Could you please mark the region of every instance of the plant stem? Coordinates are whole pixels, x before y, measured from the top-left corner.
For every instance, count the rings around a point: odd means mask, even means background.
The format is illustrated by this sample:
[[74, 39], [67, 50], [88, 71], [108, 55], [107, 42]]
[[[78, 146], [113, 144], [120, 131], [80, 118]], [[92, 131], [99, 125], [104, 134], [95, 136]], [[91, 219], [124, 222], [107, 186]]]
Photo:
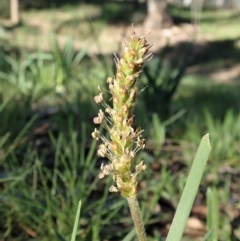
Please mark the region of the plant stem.
[[141, 216], [138, 200], [135, 198], [127, 198], [127, 199], [131, 213], [132, 217], [136, 230], [136, 231], [139, 241], [147, 241], [147, 237], [145, 231], [145, 230]]

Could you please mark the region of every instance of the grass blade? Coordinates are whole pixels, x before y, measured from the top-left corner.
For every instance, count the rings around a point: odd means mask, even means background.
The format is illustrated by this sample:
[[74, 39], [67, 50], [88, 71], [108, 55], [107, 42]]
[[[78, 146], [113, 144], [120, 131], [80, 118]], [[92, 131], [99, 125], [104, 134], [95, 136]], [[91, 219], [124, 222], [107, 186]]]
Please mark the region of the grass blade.
[[205, 236], [202, 241], [209, 241], [209, 239], [213, 233], [213, 230], [212, 230], [208, 231], [208, 232]]
[[207, 190], [207, 207], [208, 211], [207, 216], [207, 226], [208, 230], [213, 230], [211, 237], [210, 236], [209, 241], [217, 241], [218, 239], [218, 232], [217, 234], [218, 226], [219, 214], [219, 210], [218, 205], [219, 207], [218, 201], [217, 190], [214, 188], [213, 190], [209, 188]]
[[197, 152], [190, 171], [186, 184], [184, 189], [177, 209], [170, 229], [167, 237], [166, 241], [180, 241], [187, 221], [196, 195], [198, 190], [199, 185], [208, 159], [211, 149], [209, 139], [209, 133], [203, 137], [201, 141]]
[[79, 202], [77, 211], [74, 224], [73, 230], [72, 234], [71, 241], [75, 241], [77, 232], [78, 224], [80, 215], [81, 207], [81, 199]]

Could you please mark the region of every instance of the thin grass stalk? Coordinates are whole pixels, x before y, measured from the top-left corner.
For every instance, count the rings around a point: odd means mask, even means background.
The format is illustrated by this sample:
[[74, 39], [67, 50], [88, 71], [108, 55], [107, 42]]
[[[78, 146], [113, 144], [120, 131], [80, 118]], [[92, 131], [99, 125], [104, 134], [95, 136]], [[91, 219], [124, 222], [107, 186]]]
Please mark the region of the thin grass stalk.
[[131, 214], [134, 224], [139, 241], [147, 241], [147, 238], [144, 226], [141, 215], [138, 200], [135, 198], [127, 198], [127, 199], [131, 213]]

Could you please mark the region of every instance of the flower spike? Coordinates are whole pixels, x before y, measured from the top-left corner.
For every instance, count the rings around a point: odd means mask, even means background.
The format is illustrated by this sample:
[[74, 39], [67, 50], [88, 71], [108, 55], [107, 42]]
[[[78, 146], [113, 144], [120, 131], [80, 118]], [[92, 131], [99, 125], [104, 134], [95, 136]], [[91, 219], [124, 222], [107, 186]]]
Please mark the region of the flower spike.
[[119, 57], [114, 53], [114, 60], [116, 67], [116, 73], [115, 77], [108, 77], [107, 82], [111, 96], [112, 105], [108, 105], [104, 99], [104, 94], [101, 88], [98, 88], [100, 92], [94, 99], [97, 104], [101, 104], [105, 109], [104, 111], [100, 110], [97, 117], [94, 118], [94, 123], [102, 125], [109, 133], [110, 139], [108, 140], [96, 130], [92, 134], [93, 138], [97, 140], [101, 139], [104, 143], [99, 146], [98, 152], [98, 156], [107, 158], [110, 160], [110, 164], [101, 166], [101, 173], [99, 174], [99, 178], [103, 178], [104, 176], [111, 175], [115, 183], [115, 186], [111, 186], [110, 191], [113, 192], [120, 192], [123, 197], [130, 198], [135, 198], [137, 191], [137, 176], [139, 172], [146, 169], [146, 166], [143, 161], [134, 167], [134, 160], [137, 152], [145, 147], [145, 140], [142, 136], [143, 130], [140, 128], [133, 129], [133, 125], [135, 121], [135, 116], [132, 112], [135, 105], [136, 99], [138, 92], [136, 85], [138, 77], [142, 71], [145, 64], [151, 59], [152, 55], [149, 51], [151, 46], [145, 37], [137, 35], [132, 27], [132, 34], [128, 42], [124, 42], [123, 54]]

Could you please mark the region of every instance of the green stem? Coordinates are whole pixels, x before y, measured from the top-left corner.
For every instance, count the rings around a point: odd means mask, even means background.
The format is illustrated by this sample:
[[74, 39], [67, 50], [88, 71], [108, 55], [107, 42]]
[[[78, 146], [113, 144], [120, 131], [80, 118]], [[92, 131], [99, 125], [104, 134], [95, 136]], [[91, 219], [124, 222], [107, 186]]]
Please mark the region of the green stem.
[[147, 241], [147, 238], [144, 227], [140, 212], [139, 203], [138, 205], [138, 200], [135, 198], [127, 198], [127, 199], [131, 213], [132, 217], [136, 230], [139, 241]]

